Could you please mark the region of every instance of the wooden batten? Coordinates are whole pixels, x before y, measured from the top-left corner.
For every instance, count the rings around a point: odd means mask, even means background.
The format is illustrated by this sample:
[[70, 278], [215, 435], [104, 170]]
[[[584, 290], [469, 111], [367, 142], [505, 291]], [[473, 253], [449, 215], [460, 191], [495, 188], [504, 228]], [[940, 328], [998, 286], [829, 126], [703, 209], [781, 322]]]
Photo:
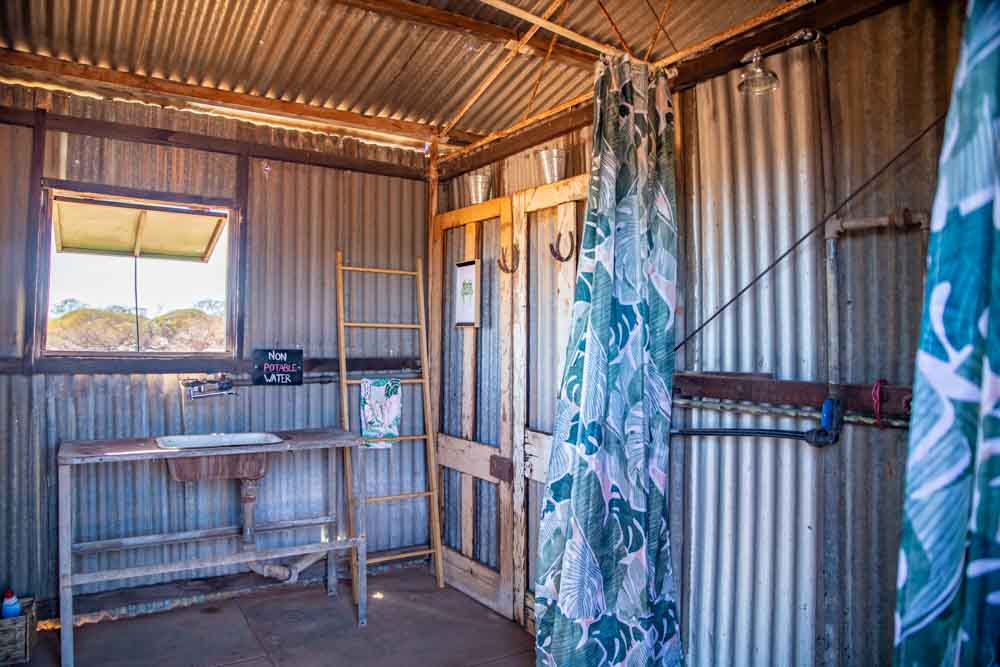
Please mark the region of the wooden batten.
[[[5, 70], [30, 76], [39, 75], [46, 79], [86, 85], [97, 85], [114, 90], [131, 91], [174, 99], [194, 101], [290, 118], [305, 119], [340, 127], [428, 142], [436, 138], [438, 129], [430, 125], [409, 121], [366, 115], [342, 110], [195, 85], [159, 78], [139, 75], [107, 68], [91, 66], [39, 55], [4, 49], [0, 63]], [[480, 137], [456, 131], [451, 136], [460, 141], [474, 141]]]
[[623, 55], [623, 51], [589, 38], [574, 31], [568, 29], [541, 16], [537, 16], [503, 0], [481, 0], [482, 2], [508, 14], [512, 15], [533, 25], [543, 28], [568, 40], [594, 50], [599, 53], [614, 55]]
[[443, 433], [438, 433], [438, 461], [440, 465], [453, 469], [466, 475], [486, 480], [496, 484], [500, 482], [490, 473], [490, 464], [491, 452], [479, 443], [468, 439], [451, 436]]
[[[786, 37], [803, 28], [811, 28], [820, 32], [827, 32], [878, 13], [898, 4], [904, 0], [844, 0], [840, 2], [818, 2], [814, 0], [790, 0], [727, 30], [652, 64], [658, 68], [672, 67], [678, 72], [671, 82], [672, 90], [680, 90], [740, 66], [742, 57], [755, 48], [768, 45]], [[593, 92], [586, 92], [567, 102], [534, 115], [500, 131], [494, 132], [467, 146], [454, 151], [442, 160], [441, 179], [447, 179], [480, 168], [590, 124], [593, 116]]]
[[[514, 471], [512, 488], [513, 530], [512, 554], [514, 561], [513, 592], [513, 608], [515, 621], [524, 626], [524, 598], [527, 586], [528, 559], [532, 557], [528, 552], [527, 478], [523, 472], [525, 468], [524, 432], [528, 417], [527, 402], [528, 336], [528, 271], [519, 271], [514, 277], [514, 298], [511, 335], [512, 339], [513, 374], [512, 403], [514, 448], [512, 456]], [[512, 198], [513, 227], [514, 241], [527, 254], [529, 250], [528, 217], [525, 209], [523, 193], [516, 193]]]
[[[590, 174], [582, 174], [577, 176], [523, 191], [522, 195], [525, 214], [537, 211], [561, 206], [578, 201], [585, 201], [587, 198]], [[575, 216], [575, 208], [562, 210], [561, 216], [565, 216], [569, 211]], [[559, 229], [565, 233], [575, 228], [571, 227], [567, 229]]]
[[575, 98], [576, 103], [572, 106], [555, 112], [549, 110], [536, 115], [512, 127], [489, 136], [465, 149], [450, 154], [441, 164], [441, 179], [449, 179], [499, 161], [523, 151], [591, 124], [593, 120], [592, 93]]
[[439, 214], [434, 219], [434, 227], [441, 232], [452, 228], [459, 227], [500, 217], [503, 198], [496, 198], [478, 204], [474, 204], [463, 208]]
[[[472, 18], [464, 15], [439, 9], [407, 0], [336, 0], [339, 4], [418, 24], [468, 35], [478, 40], [501, 45], [514, 50], [518, 40], [523, 37], [515, 30]], [[552, 58], [567, 64], [582, 67], [591, 67], [596, 59], [596, 54], [557, 42], [552, 50]], [[545, 36], [536, 35], [528, 39], [518, 52], [526, 51], [538, 56], [543, 56], [549, 47]]]

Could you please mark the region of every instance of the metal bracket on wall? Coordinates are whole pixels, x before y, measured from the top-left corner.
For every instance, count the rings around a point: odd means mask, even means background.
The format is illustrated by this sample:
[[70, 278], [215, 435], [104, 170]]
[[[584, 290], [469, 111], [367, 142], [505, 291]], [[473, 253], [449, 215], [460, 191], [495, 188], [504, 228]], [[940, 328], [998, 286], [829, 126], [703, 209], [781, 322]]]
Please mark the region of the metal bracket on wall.
[[505, 483], [512, 483], [514, 478], [514, 470], [513, 459], [496, 455], [490, 456], [490, 475]]

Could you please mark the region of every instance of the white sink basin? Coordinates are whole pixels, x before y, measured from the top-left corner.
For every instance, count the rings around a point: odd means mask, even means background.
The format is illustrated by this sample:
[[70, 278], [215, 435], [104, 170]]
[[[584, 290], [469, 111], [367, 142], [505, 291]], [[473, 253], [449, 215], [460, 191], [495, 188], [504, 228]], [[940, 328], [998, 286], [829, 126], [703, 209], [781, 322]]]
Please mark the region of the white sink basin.
[[248, 433], [221, 433], [194, 435], [181, 435], [157, 437], [154, 439], [158, 447], [172, 449], [184, 449], [213, 447], [257, 445], [276, 444], [282, 442], [281, 438], [271, 433], [256, 432]]

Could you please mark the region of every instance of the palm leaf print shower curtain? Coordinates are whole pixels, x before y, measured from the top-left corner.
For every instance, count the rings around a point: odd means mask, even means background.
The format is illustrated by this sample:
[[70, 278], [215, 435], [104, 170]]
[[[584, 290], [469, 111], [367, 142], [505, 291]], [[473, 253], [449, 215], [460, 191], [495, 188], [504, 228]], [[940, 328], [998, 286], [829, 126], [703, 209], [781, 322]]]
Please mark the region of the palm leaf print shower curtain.
[[682, 663], [669, 534], [669, 443], [677, 276], [673, 131], [673, 113], [665, 74], [622, 58], [607, 58], [599, 64], [596, 76], [592, 173], [578, 267], [570, 338], [567, 348], [539, 532], [539, 565], [536, 585], [537, 663], [544, 666], [671, 665]]
[[916, 367], [906, 474], [903, 530], [899, 564], [896, 624], [896, 661], [898, 665], [996, 665], [1000, 659], [1000, 383], [1000, 1], [970, 0], [939, 163], [939, 179], [932, 218], [924, 308]]

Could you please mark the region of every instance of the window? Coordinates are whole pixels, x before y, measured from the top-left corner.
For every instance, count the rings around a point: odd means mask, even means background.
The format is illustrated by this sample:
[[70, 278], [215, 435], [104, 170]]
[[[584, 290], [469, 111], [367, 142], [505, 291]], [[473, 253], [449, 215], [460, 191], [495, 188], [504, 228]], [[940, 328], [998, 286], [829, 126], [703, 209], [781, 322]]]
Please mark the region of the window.
[[96, 354], [115, 355], [225, 354], [232, 351], [230, 319], [230, 210], [175, 202], [121, 198], [55, 191], [51, 198], [51, 243], [48, 272], [48, 303], [43, 352], [52, 355]]

